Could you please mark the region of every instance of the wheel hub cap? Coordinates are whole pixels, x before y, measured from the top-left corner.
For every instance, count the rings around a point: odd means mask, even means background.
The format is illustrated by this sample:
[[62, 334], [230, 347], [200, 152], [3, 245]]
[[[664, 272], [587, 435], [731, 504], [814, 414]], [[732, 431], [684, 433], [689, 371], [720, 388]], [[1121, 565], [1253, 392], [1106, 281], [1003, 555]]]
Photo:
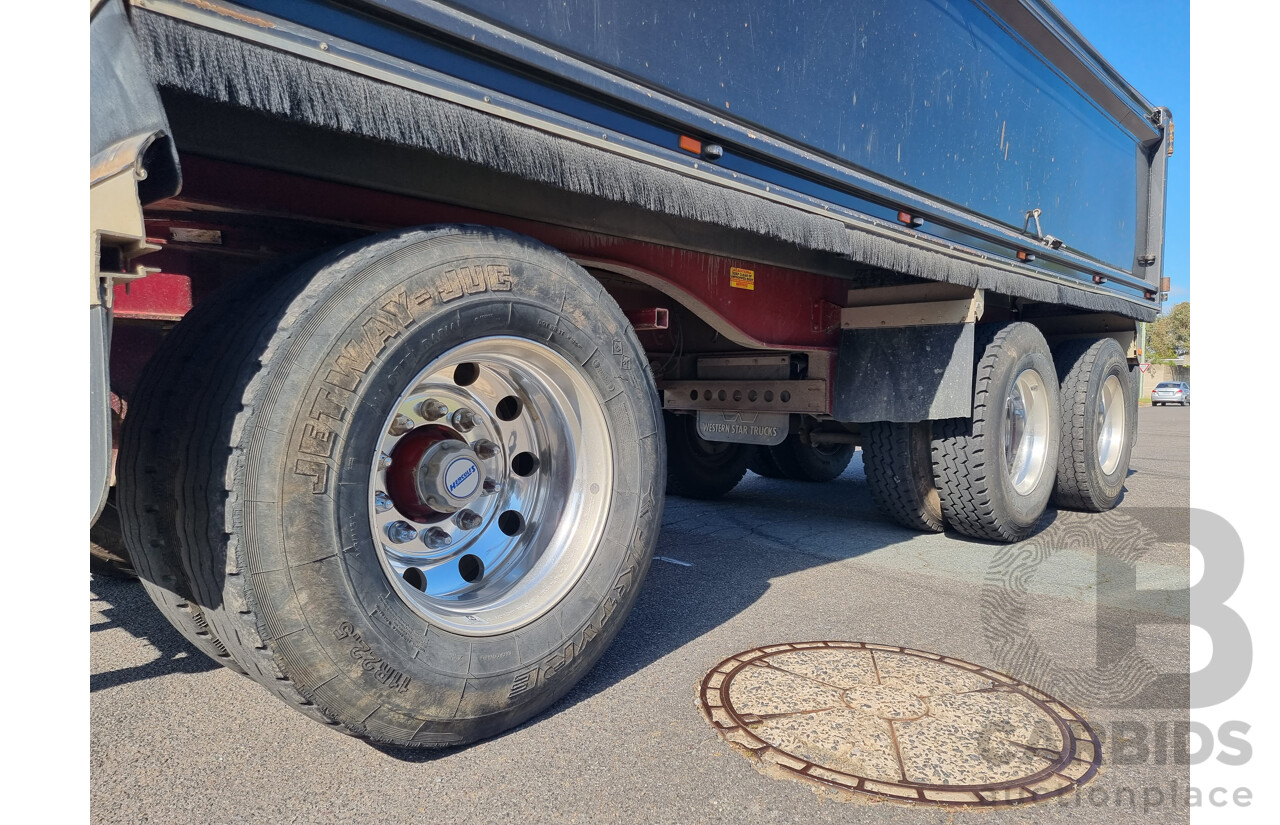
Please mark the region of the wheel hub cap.
[[424, 454], [418, 466], [415, 481], [416, 491], [420, 500], [437, 512], [455, 513], [481, 494], [485, 478], [481, 460], [474, 450], [461, 441], [447, 440], [432, 445]]

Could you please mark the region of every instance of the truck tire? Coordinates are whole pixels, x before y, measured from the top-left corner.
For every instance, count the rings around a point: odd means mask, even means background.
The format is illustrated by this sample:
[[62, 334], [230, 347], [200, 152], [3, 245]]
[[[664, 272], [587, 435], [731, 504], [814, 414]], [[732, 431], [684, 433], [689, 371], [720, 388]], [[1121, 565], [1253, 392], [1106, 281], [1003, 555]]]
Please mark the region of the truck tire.
[[299, 268], [288, 280], [287, 298], [250, 339], [251, 369], [238, 369], [208, 406], [220, 411], [192, 439], [221, 435], [207, 451], [223, 463], [201, 471], [226, 483], [208, 491], [208, 513], [222, 513], [225, 542], [206, 537], [208, 560], [191, 574], [216, 634], [237, 639], [232, 655], [259, 650], [274, 667], [251, 667], [248, 674], [298, 709], [375, 742], [414, 747], [459, 745], [496, 734], [533, 716], [567, 692], [601, 655], [626, 618], [649, 564], [661, 516], [664, 453], [657, 397], [643, 352], [620, 310], [600, 284], [562, 255], [526, 237], [477, 227], [446, 226], [403, 230], [349, 244]]
[[1027, 322], [979, 326], [975, 340], [975, 378], [971, 418], [935, 421], [932, 453], [934, 476], [946, 522], [954, 529], [977, 538], [1008, 543], [1030, 537], [1052, 494], [1058, 458], [1060, 421], [1057, 378], [1049, 348], [1039, 330]]
[[666, 493], [686, 498], [705, 500], [718, 499], [732, 490], [744, 476], [753, 451], [752, 446], [736, 443], [707, 441], [699, 436], [696, 429], [696, 418], [692, 415], [677, 415], [664, 412], [666, 431], [667, 455]]
[[864, 471], [874, 499], [882, 512], [904, 527], [923, 532], [942, 532], [945, 527], [940, 497], [934, 481], [931, 452], [932, 432], [931, 421], [914, 423], [876, 422], [862, 425]]
[[109, 492], [108, 500], [98, 519], [90, 528], [91, 574], [112, 578], [131, 579], [137, 577], [125, 547], [118, 510], [115, 501], [115, 491], [113, 487]]
[[756, 474], [766, 478], [785, 478], [783, 472], [773, 457], [770, 446], [759, 445], [749, 450], [748, 469]]
[[[131, 491], [132, 521], [142, 533], [142, 545], [153, 545], [157, 538], [178, 557], [190, 604], [221, 654], [220, 662], [266, 686], [269, 692], [314, 720], [333, 728], [337, 725], [295, 688], [280, 670], [269, 649], [260, 644], [253, 615], [235, 589], [227, 586], [239, 572], [226, 566], [228, 532], [225, 505], [226, 448], [239, 410], [229, 408], [227, 398], [259, 369], [259, 339], [277, 323], [283, 308], [298, 289], [293, 273], [300, 261], [290, 258], [246, 274], [196, 305], [166, 342], [174, 352], [142, 381], [155, 384], [165, 400], [163, 404], [130, 405], [140, 436], [129, 445], [126, 475], [120, 483]], [[160, 467], [166, 480], [161, 486], [147, 468]]]
[[856, 446], [852, 444], [830, 444], [812, 445], [803, 443], [798, 435], [792, 433], [780, 444], [760, 449], [767, 449], [782, 477], [797, 481], [826, 482], [839, 477], [848, 466], [856, 450]]
[[1113, 338], [1073, 340], [1062, 343], [1055, 351], [1055, 363], [1060, 383], [1060, 447], [1053, 501], [1057, 507], [1097, 512], [1113, 509], [1122, 496], [1132, 448], [1133, 423], [1136, 419], [1136, 405], [1129, 381], [1129, 368], [1123, 350]]
[[211, 659], [241, 674], [245, 669], [210, 626], [207, 610], [196, 595], [187, 560], [206, 554], [202, 544], [194, 544], [189, 528], [193, 508], [201, 504], [183, 495], [184, 482], [194, 479], [206, 484], [210, 481], [183, 467], [189, 453], [210, 450], [193, 432], [192, 417], [204, 411], [203, 396], [209, 391], [209, 378], [227, 372], [228, 350], [266, 317], [260, 303], [263, 291], [286, 270], [272, 267], [247, 275], [197, 304], [167, 336], [147, 363], [132, 398], [122, 426], [117, 464], [116, 502], [120, 512], [124, 541], [144, 588], [165, 618], [192, 644]]

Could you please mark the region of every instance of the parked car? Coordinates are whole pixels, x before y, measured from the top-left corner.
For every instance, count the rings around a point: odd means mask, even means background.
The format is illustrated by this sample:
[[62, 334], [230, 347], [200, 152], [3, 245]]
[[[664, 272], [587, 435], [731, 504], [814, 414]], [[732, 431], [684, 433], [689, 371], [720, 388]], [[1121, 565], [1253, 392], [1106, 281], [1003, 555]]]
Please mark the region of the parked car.
[[1174, 403], [1184, 406], [1190, 404], [1190, 395], [1189, 384], [1182, 382], [1161, 382], [1153, 389], [1151, 399], [1153, 406]]

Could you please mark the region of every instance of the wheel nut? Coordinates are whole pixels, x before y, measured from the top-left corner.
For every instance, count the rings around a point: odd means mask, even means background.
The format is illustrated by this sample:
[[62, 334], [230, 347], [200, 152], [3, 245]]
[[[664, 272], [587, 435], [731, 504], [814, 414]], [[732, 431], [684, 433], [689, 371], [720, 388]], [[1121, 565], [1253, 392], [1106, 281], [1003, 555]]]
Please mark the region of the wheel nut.
[[378, 470], [387, 470], [391, 465], [392, 461], [390, 456], [386, 453], [380, 453], [378, 460]]
[[497, 493], [502, 489], [500, 484], [492, 478], [486, 478], [483, 483], [482, 488], [482, 495], [491, 495]]
[[433, 421], [445, 416], [448, 412], [448, 407], [443, 403], [435, 399], [429, 398], [419, 403], [416, 408], [417, 412], [425, 419], [429, 421]]
[[487, 439], [479, 439], [471, 445], [477, 456], [482, 459], [488, 459], [492, 458], [498, 454], [499, 448], [497, 444]]
[[471, 530], [479, 527], [483, 520], [480, 515], [468, 509], [464, 509], [455, 515], [454, 520], [459, 528], [465, 530]]
[[451, 544], [452, 539], [448, 532], [438, 527], [432, 527], [422, 533], [422, 539], [425, 545], [432, 549], [437, 549], [445, 547]]
[[401, 544], [411, 541], [417, 536], [417, 530], [407, 523], [403, 521], [396, 521], [387, 525], [386, 531], [388, 536], [393, 542]]
[[376, 491], [374, 499], [375, 509], [377, 513], [382, 513], [387, 511], [393, 507], [393, 502], [386, 492]]
[[389, 435], [396, 436], [402, 435], [414, 429], [415, 425], [412, 419], [397, 412], [389, 428]]
[[451, 420], [455, 428], [462, 432], [467, 432], [471, 430], [476, 426], [477, 422], [475, 415], [469, 410], [465, 409], [460, 409], [451, 415]]

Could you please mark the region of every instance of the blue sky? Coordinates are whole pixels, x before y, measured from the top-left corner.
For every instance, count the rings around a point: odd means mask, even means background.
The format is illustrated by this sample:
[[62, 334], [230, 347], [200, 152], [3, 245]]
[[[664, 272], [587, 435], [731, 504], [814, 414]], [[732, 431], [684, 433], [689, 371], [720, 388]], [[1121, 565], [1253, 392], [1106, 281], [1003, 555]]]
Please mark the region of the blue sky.
[[1167, 107], [1173, 112], [1175, 127], [1175, 154], [1170, 163], [1167, 201], [1164, 272], [1172, 281], [1168, 306], [1190, 298], [1190, 236], [1189, 159], [1191, 155], [1190, 79], [1189, 64], [1190, 14], [1189, 2], [1174, 0], [1051, 0], [1054, 4], [1107, 60], [1154, 105]]

